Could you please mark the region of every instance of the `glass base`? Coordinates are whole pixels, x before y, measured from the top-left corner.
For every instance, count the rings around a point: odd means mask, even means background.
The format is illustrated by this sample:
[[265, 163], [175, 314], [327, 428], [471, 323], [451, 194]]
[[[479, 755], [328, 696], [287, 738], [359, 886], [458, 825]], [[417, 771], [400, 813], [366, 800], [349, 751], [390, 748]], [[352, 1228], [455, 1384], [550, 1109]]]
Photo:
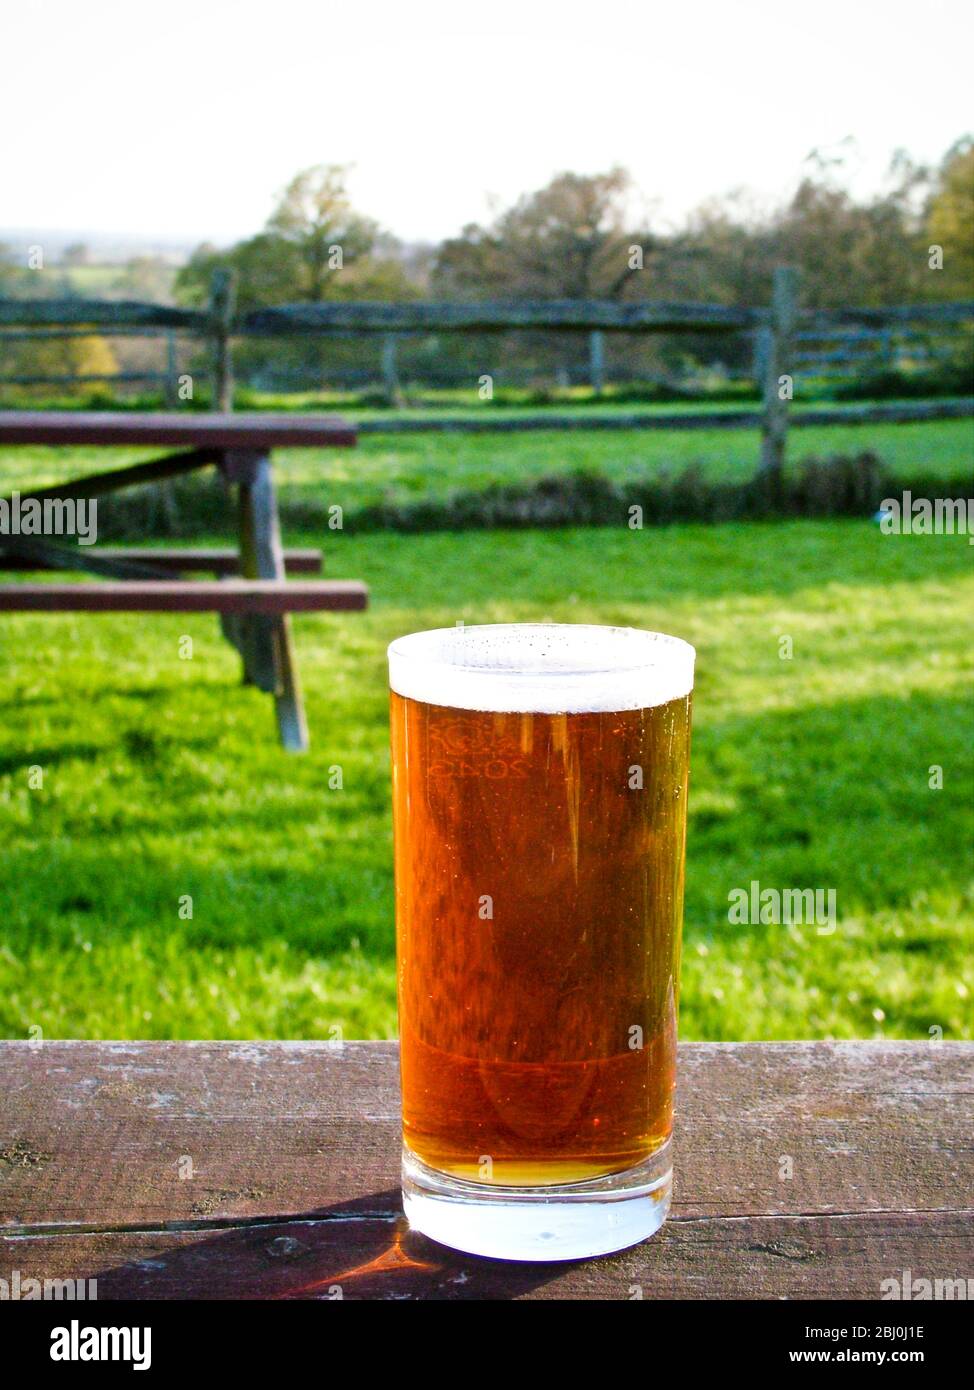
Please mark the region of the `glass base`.
[[402, 1167], [403, 1207], [411, 1227], [442, 1244], [461, 1251], [498, 1259], [525, 1261], [552, 1261], [582, 1259], [625, 1249], [650, 1237], [662, 1226], [670, 1206], [672, 1183], [670, 1142], [638, 1166], [607, 1177], [566, 1185], [523, 1187], [491, 1185], [462, 1180], [433, 1170], [404, 1147]]

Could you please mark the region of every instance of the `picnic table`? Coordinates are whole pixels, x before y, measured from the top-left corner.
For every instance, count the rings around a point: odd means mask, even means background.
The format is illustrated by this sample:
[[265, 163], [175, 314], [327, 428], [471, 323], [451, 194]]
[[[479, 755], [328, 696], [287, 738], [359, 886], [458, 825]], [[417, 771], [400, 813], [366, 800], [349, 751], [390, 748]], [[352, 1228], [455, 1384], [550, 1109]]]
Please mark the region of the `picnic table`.
[[[367, 587], [356, 581], [285, 581], [287, 571], [320, 572], [320, 552], [283, 550], [270, 455], [274, 448], [354, 446], [356, 433], [346, 421], [329, 417], [234, 413], [0, 412], [0, 448], [31, 445], [108, 447], [163, 446], [174, 451], [144, 462], [81, 477], [59, 485], [21, 491], [18, 508], [30, 497], [48, 503], [103, 497], [124, 488], [163, 481], [209, 466], [217, 466], [236, 498], [239, 546], [235, 556], [223, 550], [123, 550], [58, 543], [47, 536], [0, 534], [0, 569], [79, 570], [98, 576], [99, 583], [19, 582], [0, 586], [0, 611], [217, 611], [224, 634], [242, 655], [244, 680], [273, 695], [283, 746], [299, 752], [309, 745], [290, 627], [290, 612], [363, 609], [367, 603]], [[201, 571], [217, 576], [207, 581], [186, 576]]]
[[24, 1278], [97, 1278], [98, 1299], [310, 1298], [771, 1298], [880, 1299], [883, 1280], [974, 1276], [974, 1044], [901, 1042], [680, 1044], [673, 1205], [669, 1221], [653, 1240], [610, 1258], [567, 1264], [526, 1265], [467, 1257], [407, 1231], [400, 1205], [398, 1051], [395, 1043], [198, 1043], [0, 1042], [0, 1231], [4, 1265]]

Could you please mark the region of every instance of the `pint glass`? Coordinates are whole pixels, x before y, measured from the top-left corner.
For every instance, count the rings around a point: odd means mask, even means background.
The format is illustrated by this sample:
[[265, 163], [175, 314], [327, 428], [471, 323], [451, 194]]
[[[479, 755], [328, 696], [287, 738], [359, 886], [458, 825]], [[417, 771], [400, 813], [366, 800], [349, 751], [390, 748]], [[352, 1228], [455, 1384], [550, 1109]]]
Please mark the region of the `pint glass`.
[[691, 701], [694, 649], [680, 639], [641, 630], [579, 625], [527, 624], [459, 627], [404, 636], [389, 647], [405, 1212], [412, 1227], [451, 1247], [496, 1258], [543, 1260], [581, 1258], [631, 1246], [660, 1228], [669, 1205]]

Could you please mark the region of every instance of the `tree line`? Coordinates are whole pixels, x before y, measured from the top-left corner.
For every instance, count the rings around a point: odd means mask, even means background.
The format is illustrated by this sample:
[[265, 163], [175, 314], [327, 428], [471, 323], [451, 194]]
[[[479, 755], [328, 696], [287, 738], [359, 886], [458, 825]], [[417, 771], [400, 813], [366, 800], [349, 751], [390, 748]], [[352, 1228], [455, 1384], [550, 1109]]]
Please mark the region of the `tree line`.
[[[442, 298], [449, 299], [511, 298], [688, 299], [735, 305], [767, 303], [773, 265], [784, 260], [801, 268], [804, 304], [815, 308], [969, 298], [974, 290], [974, 139], [966, 136], [954, 144], [936, 168], [921, 167], [901, 152], [893, 157], [884, 191], [859, 201], [842, 185], [836, 162], [814, 152], [794, 194], [784, 205], [762, 214], [751, 211], [743, 194], [708, 201], [671, 234], [655, 230], [632, 216], [634, 181], [621, 167], [593, 175], [560, 173], [542, 189], [526, 194], [486, 224], [473, 223], [435, 247], [406, 247], [351, 205], [341, 166], [319, 166], [295, 175], [261, 232], [225, 250], [201, 245], [177, 277], [176, 294], [190, 303], [203, 300], [214, 264], [230, 264], [236, 269], [241, 309], [301, 300]], [[930, 250], [942, 247], [942, 263]]]
[[[134, 261], [125, 281], [152, 287], [145, 296], [195, 305], [206, 303], [213, 269], [222, 265], [234, 269], [239, 311], [291, 302], [335, 300], [642, 299], [692, 300], [739, 306], [768, 304], [774, 265], [787, 262], [800, 268], [802, 304], [812, 309], [974, 298], [974, 137], [956, 140], [936, 167], [921, 166], [901, 152], [892, 157], [883, 191], [858, 199], [844, 186], [842, 162], [813, 151], [794, 194], [775, 209], [755, 211], [743, 192], [709, 200], [670, 232], [633, 212], [639, 191], [622, 167], [595, 174], [560, 173], [543, 188], [525, 194], [487, 222], [470, 224], [437, 245], [406, 245], [351, 202], [344, 167], [325, 164], [298, 172], [284, 190], [263, 229], [227, 248], [203, 243], [176, 273], [153, 279], [152, 267]], [[584, 368], [586, 343], [577, 337], [520, 333], [504, 337], [458, 337], [402, 344], [402, 371], [474, 373], [502, 362], [529, 374]], [[337, 340], [244, 340], [234, 349], [240, 378], [312, 385], [335, 369], [374, 368], [375, 342]], [[637, 373], [666, 373], [719, 356], [731, 367], [746, 367], [751, 345], [740, 340], [631, 338], [610, 347]], [[27, 348], [0, 345], [0, 363], [8, 373], [41, 350], [45, 367], [94, 371], [137, 350], [93, 338]], [[0, 294], [63, 293], [70, 280], [31, 272], [0, 248]], [[62, 269], [79, 260], [78, 247]]]

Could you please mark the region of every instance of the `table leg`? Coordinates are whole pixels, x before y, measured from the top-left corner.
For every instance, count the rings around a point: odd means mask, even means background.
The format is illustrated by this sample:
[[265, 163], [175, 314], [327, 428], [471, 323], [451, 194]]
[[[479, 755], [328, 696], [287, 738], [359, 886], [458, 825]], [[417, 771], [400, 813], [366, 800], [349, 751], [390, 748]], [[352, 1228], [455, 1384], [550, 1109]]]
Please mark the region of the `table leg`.
[[[294, 655], [289, 615], [271, 617], [251, 613], [242, 617], [228, 635], [242, 653], [245, 680], [274, 695], [281, 743], [289, 751], [305, 751], [308, 746], [308, 734]], [[285, 579], [285, 570], [278, 515], [269, 454], [229, 450], [222, 465], [225, 476], [238, 485], [241, 574], [248, 578]]]

